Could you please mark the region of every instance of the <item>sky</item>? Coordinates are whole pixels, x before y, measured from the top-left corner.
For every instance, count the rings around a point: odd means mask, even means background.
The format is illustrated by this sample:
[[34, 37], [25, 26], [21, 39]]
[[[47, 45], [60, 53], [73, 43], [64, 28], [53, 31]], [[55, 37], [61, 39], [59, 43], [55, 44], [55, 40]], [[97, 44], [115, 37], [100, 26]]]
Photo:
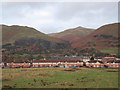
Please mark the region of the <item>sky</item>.
[[5, 2], [3, 3], [2, 4], [2, 24], [9, 25], [17, 25], [33, 27], [41, 32], [48, 34], [49, 33], [55, 33], [63, 31], [67, 29], [74, 28], [80, 26], [88, 28], [92, 28], [96, 29], [103, 25], [107, 24], [114, 23], [118, 22], [118, 3], [116, 2]]

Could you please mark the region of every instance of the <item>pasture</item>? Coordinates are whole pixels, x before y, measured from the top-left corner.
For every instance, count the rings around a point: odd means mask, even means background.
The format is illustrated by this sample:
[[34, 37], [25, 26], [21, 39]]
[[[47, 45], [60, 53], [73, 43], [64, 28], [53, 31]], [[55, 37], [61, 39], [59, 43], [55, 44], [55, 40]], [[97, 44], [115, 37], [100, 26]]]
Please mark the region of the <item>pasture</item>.
[[2, 72], [2, 87], [5, 88], [118, 88], [118, 69], [112, 69], [94, 68], [59, 68], [17, 68], [13, 69], [3, 69]]

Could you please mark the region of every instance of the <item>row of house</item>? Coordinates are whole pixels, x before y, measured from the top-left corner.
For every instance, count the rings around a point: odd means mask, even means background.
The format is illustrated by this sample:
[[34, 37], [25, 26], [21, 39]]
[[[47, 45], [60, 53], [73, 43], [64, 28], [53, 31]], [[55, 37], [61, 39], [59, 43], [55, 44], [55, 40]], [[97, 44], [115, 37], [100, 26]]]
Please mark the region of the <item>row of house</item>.
[[44, 61], [34, 61], [32, 65], [34, 67], [52, 67], [50, 66], [59, 67], [74, 67], [72, 66], [76, 67], [80, 67], [83, 66], [83, 62], [80, 60], [48, 60]]
[[28, 61], [20, 61], [22, 62], [14, 61], [5, 63], [1, 63], [0, 66], [1, 67], [17, 68], [21, 68], [19, 67], [24, 68], [28, 68], [33, 67], [33, 68], [48, 67], [81, 67], [83, 66], [97, 68], [101, 68], [105, 67], [112, 68], [120, 68], [120, 60], [109, 60], [105, 62], [97, 60], [92, 60], [84, 62], [85, 61], [79, 60], [36, 60], [32, 62]]
[[31, 62], [29, 61], [8, 61], [10, 62], [3, 63], [2, 62], [0, 66], [3, 67], [16, 68], [21, 68], [19, 67], [24, 68], [30, 68], [31, 66]]
[[96, 60], [92, 61], [90, 61], [86, 62], [86, 66], [91, 67], [95, 67], [96, 68], [101, 67], [101, 68], [105, 67], [114, 68], [120, 68], [120, 61], [115, 60], [117, 61], [108, 61], [104, 63], [104, 62]]

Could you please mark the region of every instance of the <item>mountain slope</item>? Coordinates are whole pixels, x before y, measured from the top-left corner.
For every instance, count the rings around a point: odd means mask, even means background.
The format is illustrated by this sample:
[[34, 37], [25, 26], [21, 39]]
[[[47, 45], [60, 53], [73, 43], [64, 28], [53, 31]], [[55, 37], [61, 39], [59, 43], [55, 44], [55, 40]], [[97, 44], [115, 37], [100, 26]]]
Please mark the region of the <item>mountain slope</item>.
[[24, 26], [19, 26], [15, 25], [11, 26], [2, 25], [2, 43], [3, 41], [2, 45], [3, 55], [16, 54], [40, 54], [40, 53], [45, 55], [46, 54], [52, 54], [50, 53], [57, 54], [62, 54], [64, 55], [71, 46], [70, 47], [70, 43], [57, 38], [51, 37], [47, 35], [36, 30], [36, 29]]
[[78, 39], [87, 35], [93, 32], [95, 30], [93, 29], [86, 28], [80, 27], [76, 27], [78, 28], [69, 29], [59, 33], [53, 33], [48, 35], [54, 37], [55, 37], [68, 41], [72, 42], [77, 40]]
[[75, 48], [77, 48], [78, 51], [83, 50], [85, 50], [87, 48], [88, 50], [92, 48], [96, 49], [97, 50], [103, 51], [103, 53], [106, 49], [107, 50], [110, 52], [107, 53], [111, 52], [109, 50], [110, 49], [115, 50], [116, 52], [116, 53], [113, 54], [117, 54], [118, 45], [119, 47], [118, 41], [118, 37], [119, 39], [118, 34], [118, 25], [120, 25], [120, 23], [118, 24], [119, 23], [114, 23], [112, 24], [105, 25], [99, 28], [92, 33], [88, 35], [87, 36], [80, 39], [72, 43], [72, 47]]
[[36, 30], [36, 29], [30, 27], [24, 26], [13, 25], [13, 26], [2, 25], [2, 43], [4, 44], [9, 43], [13, 43], [13, 42], [22, 38], [39, 38], [50, 41], [55, 42], [62, 42], [62, 40], [55, 38], [49, 36]]

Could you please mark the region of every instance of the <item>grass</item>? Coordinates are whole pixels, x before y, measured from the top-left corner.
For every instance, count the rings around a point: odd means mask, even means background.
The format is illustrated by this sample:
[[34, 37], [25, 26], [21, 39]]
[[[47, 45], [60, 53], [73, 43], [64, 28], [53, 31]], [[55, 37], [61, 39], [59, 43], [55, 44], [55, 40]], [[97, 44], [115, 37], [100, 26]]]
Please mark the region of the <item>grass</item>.
[[99, 50], [102, 51], [100, 52], [107, 53], [115, 55], [118, 54], [118, 49], [114, 48], [108, 48], [106, 49]]
[[[2, 72], [2, 87], [17, 88], [118, 88], [118, 69], [104, 69], [86, 68], [80, 68], [76, 69], [68, 68], [20, 68], [16, 69], [3, 69]], [[116, 71], [117, 72], [112, 72], [112, 71]]]

